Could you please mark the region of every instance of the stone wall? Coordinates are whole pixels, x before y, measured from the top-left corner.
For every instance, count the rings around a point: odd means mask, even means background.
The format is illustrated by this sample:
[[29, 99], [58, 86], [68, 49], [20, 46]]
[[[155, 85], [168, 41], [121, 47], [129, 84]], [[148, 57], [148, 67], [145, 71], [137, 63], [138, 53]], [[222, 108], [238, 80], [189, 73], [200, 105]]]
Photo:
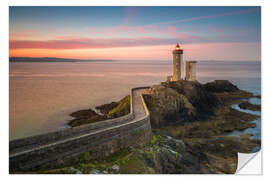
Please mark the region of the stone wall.
[[130, 146], [138, 146], [147, 144], [151, 139], [152, 134], [150, 120], [150, 116], [142, 95], [140, 96], [145, 110], [146, 115], [139, 119], [134, 118], [133, 107], [133, 98], [132, 94], [134, 90], [145, 88], [145, 87], [131, 89], [131, 99], [130, 114], [119, 118], [77, 127], [40, 135], [12, 141], [10, 143], [10, 155], [9, 159], [11, 172], [16, 171], [24, 171], [42, 167], [55, 166], [68, 163], [81, 154], [85, 152], [90, 152], [90, 156], [92, 159], [104, 157], [121, 149]]

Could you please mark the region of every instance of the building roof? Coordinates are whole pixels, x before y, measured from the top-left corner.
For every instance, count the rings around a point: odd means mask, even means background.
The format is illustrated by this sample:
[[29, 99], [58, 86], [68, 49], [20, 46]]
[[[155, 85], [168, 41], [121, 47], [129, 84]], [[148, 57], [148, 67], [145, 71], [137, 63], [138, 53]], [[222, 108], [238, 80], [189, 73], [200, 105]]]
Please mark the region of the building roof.
[[176, 51], [183, 51], [183, 49], [180, 49], [180, 46], [178, 42], [175, 48]]

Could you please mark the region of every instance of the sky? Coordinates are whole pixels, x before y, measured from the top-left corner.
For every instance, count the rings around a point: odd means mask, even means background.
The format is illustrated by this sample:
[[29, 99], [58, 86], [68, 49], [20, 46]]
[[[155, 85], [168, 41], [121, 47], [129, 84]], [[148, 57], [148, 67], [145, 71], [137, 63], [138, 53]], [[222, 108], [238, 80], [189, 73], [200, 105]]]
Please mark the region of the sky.
[[184, 59], [191, 60], [215, 60], [238, 61], [260, 61], [261, 57], [261, 7], [148, 7], [36, 7], [9, 7], [9, 57], [51, 57], [85, 59], [104, 59], [127, 60], [170, 60], [172, 57], [172, 51], [178, 42], [184, 51]]

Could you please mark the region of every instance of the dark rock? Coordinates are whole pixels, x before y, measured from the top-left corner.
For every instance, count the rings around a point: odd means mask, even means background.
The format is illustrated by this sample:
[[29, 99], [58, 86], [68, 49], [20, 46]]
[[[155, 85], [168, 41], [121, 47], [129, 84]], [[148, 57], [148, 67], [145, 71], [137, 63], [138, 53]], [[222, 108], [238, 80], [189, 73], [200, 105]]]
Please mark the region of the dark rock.
[[96, 112], [91, 109], [86, 109], [88, 110], [81, 110], [71, 113], [70, 116], [77, 118], [85, 117], [94, 116], [98, 115]]
[[93, 123], [106, 120], [107, 119], [106, 116], [103, 116], [98, 114], [94, 111], [91, 109], [87, 109], [89, 110], [82, 110], [75, 112], [69, 115], [76, 118], [68, 122], [68, 125], [72, 127], [74, 127], [79, 126], [84, 124]]
[[113, 109], [119, 105], [119, 102], [111, 102], [111, 103], [98, 106], [95, 108], [98, 110], [103, 114], [107, 114]]
[[76, 118], [68, 122], [68, 125], [72, 127], [74, 127], [86, 124], [93, 123], [106, 120], [113, 118], [115, 118], [126, 115], [130, 112], [130, 96], [126, 96], [118, 102], [113, 102], [109, 104], [105, 104], [97, 107], [95, 108], [105, 115], [101, 115], [95, 112], [94, 110], [90, 109], [84, 110], [80, 110], [72, 113], [72, 114], [69, 115]]
[[215, 80], [215, 81], [204, 84], [203, 86], [207, 91], [212, 92], [235, 92], [239, 90], [237, 86], [233, 85], [232, 83], [227, 80]]
[[245, 101], [241, 103], [240, 102], [239, 107], [242, 109], [252, 110], [255, 111], [261, 111], [261, 105], [257, 105], [249, 103], [248, 101]]
[[155, 167], [154, 168], [156, 172], [156, 173], [169, 174], [187, 174], [208, 173], [212, 173], [211, 171], [206, 168], [202, 163], [201, 165], [201, 161], [206, 158], [205, 155], [201, 154], [198, 150], [195, 149], [193, 150], [186, 146], [183, 141], [172, 138], [167, 138], [163, 137], [158, 143], [158, 145], [155, 145], [154, 156]]
[[180, 94], [172, 88], [168, 88], [164, 86], [160, 85], [156, 86], [153, 86], [150, 91], [150, 95], [145, 95], [144, 98], [148, 107], [150, 112], [151, 124], [154, 127], [160, 127], [166, 125], [184, 122], [194, 119], [196, 112], [195, 108], [193, 106], [189, 101], [184, 95]]
[[155, 85], [151, 87], [148, 94], [144, 96], [147, 105], [150, 111], [151, 123], [153, 127], [161, 127], [165, 125], [180, 124], [187, 122], [195, 121], [200, 120], [207, 119], [209, 115], [213, 114], [214, 110], [219, 107], [221, 103], [219, 99], [211, 92], [206, 91], [204, 87], [198, 82], [188, 81], [181, 80], [176, 82], [164, 82], [160, 85]]

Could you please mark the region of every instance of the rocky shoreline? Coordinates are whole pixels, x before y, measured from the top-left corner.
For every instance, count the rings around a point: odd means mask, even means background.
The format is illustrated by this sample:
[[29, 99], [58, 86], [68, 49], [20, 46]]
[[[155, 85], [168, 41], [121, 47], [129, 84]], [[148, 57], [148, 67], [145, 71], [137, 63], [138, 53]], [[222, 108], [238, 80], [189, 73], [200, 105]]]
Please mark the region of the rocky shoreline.
[[111, 102], [111, 103], [98, 106], [95, 109], [99, 111], [101, 113], [97, 113], [95, 110], [91, 109], [81, 110], [74, 112], [69, 115], [75, 119], [70, 120], [68, 123], [69, 126], [74, 127], [82, 125], [96, 122], [108, 120], [114, 118], [120, 117], [126, 115], [130, 112], [130, 97], [129, 95], [124, 97], [124, 98], [117, 102]]
[[242, 110], [243, 109], [255, 111], [261, 111], [261, 106], [259, 105], [251, 104], [250, 102], [246, 101], [245, 101], [241, 103], [240, 102], [239, 106]]
[[[241, 131], [248, 128], [253, 128], [257, 125], [251, 122], [258, 118], [258, 116], [235, 110], [230, 106], [233, 104], [239, 104], [240, 108], [260, 111], [260, 105], [255, 105], [248, 103], [244, 99], [253, 97], [260, 98], [248, 92], [241, 90], [230, 82], [225, 80], [217, 80], [204, 84], [188, 81], [164, 82], [159, 85], [153, 85], [144, 96], [147, 105], [150, 112], [151, 124], [153, 131], [153, 138], [149, 144], [143, 147], [131, 147], [120, 151], [110, 156], [103, 159], [89, 160], [90, 154], [85, 154], [69, 167], [59, 167], [58, 169], [37, 171], [39, 173], [77, 173], [104, 174], [111, 173], [136, 174], [140, 173], [147, 174], [163, 174], [170, 173], [174, 174], [223, 173], [235, 173], [237, 166], [237, 152], [246, 153], [251, 152], [253, 148], [260, 146], [260, 140], [250, 138], [251, 134], [244, 134], [239, 137], [231, 137], [223, 135], [236, 130]], [[78, 111], [70, 115], [75, 118], [68, 123], [72, 128], [73, 127], [89, 123], [107, 120], [128, 114], [130, 107], [130, 97], [126, 96], [118, 102], [114, 102], [96, 107], [100, 113], [90, 109]]]

